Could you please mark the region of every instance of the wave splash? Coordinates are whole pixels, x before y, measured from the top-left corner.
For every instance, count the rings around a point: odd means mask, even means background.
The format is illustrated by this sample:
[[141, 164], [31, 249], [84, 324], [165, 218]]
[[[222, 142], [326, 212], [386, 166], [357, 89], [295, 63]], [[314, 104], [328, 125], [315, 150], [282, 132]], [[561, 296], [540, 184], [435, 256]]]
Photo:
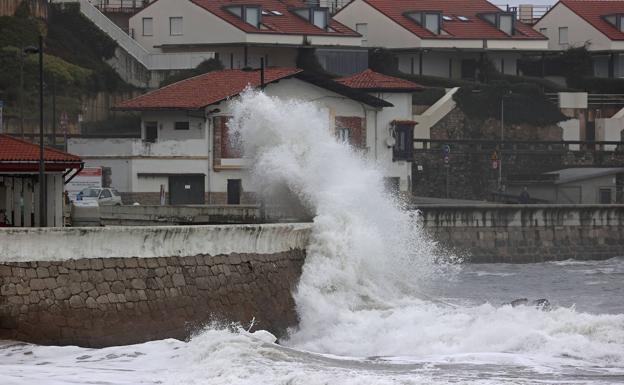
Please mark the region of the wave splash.
[[476, 359], [472, 354], [481, 356], [501, 353], [508, 360], [508, 354], [528, 354], [532, 357], [579, 360], [607, 365], [624, 366], [624, 315], [584, 315], [569, 309], [541, 312], [530, 307], [498, 308], [490, 306], [464, 307], [432, 301], [421, 293], [430, 280], [452, 279], [454, 265], [441, 255], [435, 244], [424, 235], [415, 213], [402, 208], [399, 200], [385, 192], [381, 166], [366, 159], [361, 153], [335, 139], [328, 126], [327, 112], [313, 104], [294, 100], [285, 102], [258, 92], [247, 91], [234, 106], [230, 128], [239, 134], [246, 154], [253, 165], [252, 174], [257, 191], [268, 195], [285, 187], [314, 213], [314, 226], [311, 244], [298, 288], [294, 294], [301, 323], [283, 343], [288, 346], [317, 352], [349, 356], [408, 356], [414, 358], [461, 355], [469, 361]]

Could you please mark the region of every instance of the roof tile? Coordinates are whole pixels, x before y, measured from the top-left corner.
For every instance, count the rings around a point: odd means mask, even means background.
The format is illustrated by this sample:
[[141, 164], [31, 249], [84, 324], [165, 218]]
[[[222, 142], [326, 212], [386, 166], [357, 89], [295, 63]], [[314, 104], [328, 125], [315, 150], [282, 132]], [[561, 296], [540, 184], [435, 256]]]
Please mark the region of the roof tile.
[[403, 90], [407, 92], [412, 91], [418, 91], [424, 89], [424, 87], [420, 85], [407, 80], [382, 74], [376, 72], [370, 69], [367, 69], [363, 71], [349, 76], [336, 79], [336, 81], [349, 87], [364, 90]]
[[[205, 9], [229, 23], [242, 30], [248, 33], [268, 33], [291, 34], [324, 35], [347, 36], [360, 36], [359, 34], [342, 24], [330, 18], [329, 23], [329, 29], [325, 30], [320, 28], [291, 12], [292, 8], [302, 8], [307, 6], [303, 1], [297, 0], [191, 0], [192, 2]], [[278, 11], [282, 15], [262, 15], [261, 20], [262, 28], [257, 28], [247, 23], [237, 16], [223, 8], [228, 5], [237, 5], [260, 5], [262, 10], [271, 11]]]
[[[256, 87], [260, 85], [260, 70], [240, 70], [226, 70], [210, 72], [177, 82], [121, 103], [114, 109], [130, 110], [179, 109], [196, 110], [217, 103], [225, 99], [239, 94], [248, 86]], [[295, 75], [302, 70], [293, 68], [270, 67], [265, 69], [265, 84]]]
[[[431, 39], [510, 39], [517, 40], [534, 39], [545, 40], [546, 38], [531, 27], [516, 20], [514, 26], [516, 34], [510, 36], [479, 17], [478, 14], [489, 12], [501, 12], [501, 9], [485, 0], [362, 0], [420, 38]], [[452, 21], [442, 20], [441, 27], [447, 34], [436, 35], [403, 14], [411, 11], [440, 11], [445, 16], [452, 16]], [[467, 17], [467, 21], [458, 20], [458, 16]]]
[[[40, 153], [39, 154], [40, 149], [38, 144], [33, 143], [3, 134], [0, 134], [0, 162], [14, 162], [16, 163], [38, 161]], [[61, 162], [74, 163], [81, 163], [81, 157], [48, 147], [44, 147], [44, 158], [46, 162], [57, 163]]]

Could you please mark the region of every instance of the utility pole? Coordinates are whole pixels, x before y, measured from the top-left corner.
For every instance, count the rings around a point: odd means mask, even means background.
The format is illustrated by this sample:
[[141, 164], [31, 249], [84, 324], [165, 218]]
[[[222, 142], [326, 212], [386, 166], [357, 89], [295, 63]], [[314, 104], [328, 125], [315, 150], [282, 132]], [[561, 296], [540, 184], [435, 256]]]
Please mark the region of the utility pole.
[[45, 170], [44, 147], [44, 101], [43, 88], [44, 84], [43, 73], [43, 36], [39, 35], [39, 45], [38, 49], [39, 57], [39, 107], [40, 111], [39, 144], [39, 184], [40, 182], [39, 191], [39, 204], [40, 224], [41, 228], [46, 226], [47, 213], [46, 212], [46, 185]]
[[502, 182], [503, 152], [504, 130], [504, 101], [505, 95], [503, 95], [501, 99], [501, 125], [500, 140], [499, 159], [498, 172], [499, 170], [498, 181], [498, 188], [502, 193]]

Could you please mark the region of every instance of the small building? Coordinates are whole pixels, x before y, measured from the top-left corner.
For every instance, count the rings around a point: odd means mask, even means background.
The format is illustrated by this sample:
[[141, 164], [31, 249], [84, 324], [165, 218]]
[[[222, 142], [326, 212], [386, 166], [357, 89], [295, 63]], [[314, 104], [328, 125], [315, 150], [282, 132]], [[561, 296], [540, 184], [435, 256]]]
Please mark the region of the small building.
[[320, 63], [331, 73], [348, 74], [367, 68], [368, 59], [367, 50], [361, 47], [362, 38], [360, 34], [333, 19], [328, 8], [315, 5], [311, 2], [298, 0], [258, 0], [250, 2], [231, 0], [157, 0], [131, 17], [129, 21], [130, 35], [142, 46], [152, 53], [213, 52], [226, 69], [238, 69], [249, 67], [258, 68], [262, 58], [266, 66], [295, 67], [299, 48], [315, 48]]
[[[11, 227], [25, 227], [40, 226], [39, 201], [39, 190], [41, 186], [39, 179], [39, 145], [5, 135], [0, 134], [0, 209]], [[63, 226], [63, 202], [64, 184], [71, 179], [72, 171], [77, 172], [82, 168], [83, 164], [80, 157], [61, 151], [46, 146], [44, 152], [46, 183], [45, 181], [46, 203], [46, 226], [53, 227]]]
[[362, 36], [363, 45], [370, 48], [383, 47], [390, 49], [397, 55], [399, 70], [405, 73], [453, 78], [474, 79], [479, 77], [478, 69], [487, 57], [501, 73], [514, 75], [518, 74], [517, 60], [524, 54], [539, 52], [548, 48], [548, 39], [517, 19], [515, 13], [504, 11], [485, 0], [413, 0], [407, 1], [385, 0], [354, 0], [334, 14], [334, 19], [359, 32]]
[[580, 47], [585, 46], [592, 55], [594, 67], [594, 75], [600, 77], [618, 78], [624, 76], [624, 1], [620, 0], [560, 0], [535, 24], [534, 28], [549, 39], [548, 50], [562, 51], [572, 47]]
[[[246, 160], [240, 150], [233, 145], [227, 127], [232, 100], [249, 86], [262, 88], [267, 95], [285, 99], [312, 101], [327, 113], [328, 125], [337, 135], [379, 162], [394, 185], [404, 192], [410, 191], [411, 181], [412, 128], [411, 93], [422, 89], [419, 85], [367, 71], [353, 77], [336, 81], [311, 75], [296, 68], [265, 68], [263, 77], [261, 70], [226, 70], [211, 72], [181, 81], [121, 103], [115, 109], [141, 112], [141, 137], [136, 139], [120, 138], [71, 138], [69, 144], [71, 151], [81, 155], [89, 167], [107, 167], [111, 169], [112, 186], [120, 191], [126, 203], [159, 204], [161, 186], [166, 191], [168, 204], [230, 204], [255, 203], [255, 196], [249, 183]], [[358, 83], [359, 78], [368, 79], [366, 83]]]
[[510, 180], [508, 186], [507, 193], [513, 195], [519, 195], [525, 186], [531, 198], [559, 204], [603, 204], [624, 203], [624, 168], [571, 168], [558, 170], [545, 173], [538, 178], [531, 180]]

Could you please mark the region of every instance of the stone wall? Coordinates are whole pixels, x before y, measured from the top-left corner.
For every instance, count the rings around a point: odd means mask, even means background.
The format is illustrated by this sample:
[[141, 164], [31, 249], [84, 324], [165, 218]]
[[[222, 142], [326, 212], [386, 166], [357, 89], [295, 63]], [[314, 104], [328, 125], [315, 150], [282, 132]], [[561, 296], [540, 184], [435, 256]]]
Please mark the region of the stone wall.
[[250, 323], [255, 318], [255, 327], [268, 330], [279, 335], [298, 321], [291, 293], [298, 280], [304, 260], [310, 225], [287, 224], [275, 225], [164, 227], [73, 229], [0, 230], [0, 339], [12, 339], [47, 344], [72, 344], [95, 347], [135, 343], [162, 338], [186, 338], [204, 325], [213, 321]]
[[467, 262], [493, 262], [524, 263], [571, 259], [605, 259], [624, 255], [624, 205], [484, 205], [480, 206], [454, 205], [430, 205], [420, 207], [425, 230], [444, 248], [457, 255], [465, 256]]

